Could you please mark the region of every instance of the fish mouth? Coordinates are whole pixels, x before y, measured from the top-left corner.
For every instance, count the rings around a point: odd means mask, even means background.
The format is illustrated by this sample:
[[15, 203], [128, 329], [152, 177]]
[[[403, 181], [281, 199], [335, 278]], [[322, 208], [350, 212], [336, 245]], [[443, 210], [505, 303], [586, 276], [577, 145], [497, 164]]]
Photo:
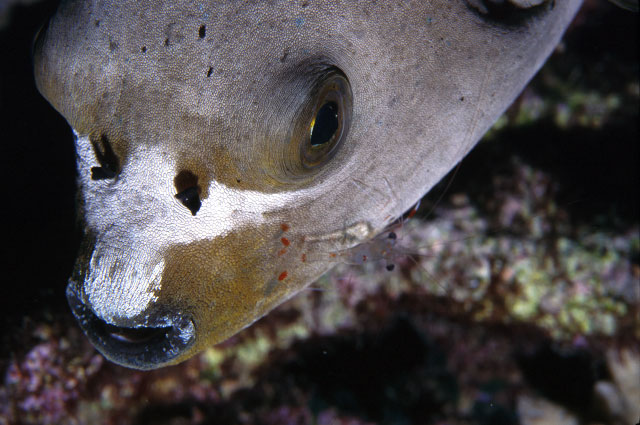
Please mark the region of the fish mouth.
[[73, 313], [90, 342], [109, 360], [126, 367], [144, 370], [159, 368], [168, 364], [188, 350], [193, 344], [195, 340], [195, 327], [192, 319], [177, 312], [154, 315], [150, 315], [145, 319], [144, 324], [127, 326], [107, 322], [98, 316], [94, 312], [82, 299], [78, 292], [76, 282], [69, 282], [66, 292], [67, 299]]

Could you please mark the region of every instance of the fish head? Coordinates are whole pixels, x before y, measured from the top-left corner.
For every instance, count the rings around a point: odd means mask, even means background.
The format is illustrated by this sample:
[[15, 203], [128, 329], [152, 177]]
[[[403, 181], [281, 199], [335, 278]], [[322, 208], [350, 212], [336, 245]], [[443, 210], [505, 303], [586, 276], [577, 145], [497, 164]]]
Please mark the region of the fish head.
[[227, 339], [309, 285], [334, 264], [336, 256], [375, 236], [442, 178], [471, 148], [521, 90], [556, 44], [580, 2], [539, 2], [518, 21], [493, 22], [491, 12], [464, 0], [390, 4], [382, 2], [211, 2], [199, 5], [184, 1], [64, 2], [39, 34], [34, 45], [34, 72], [38, 89], [66, 119], [73, 130], [77, 152], [78, 216], [85, 234], [66, 293], [73, 312], [92, 343], [110, 360], [133, 368], [150, 369], [181, 362], [210, 345]]

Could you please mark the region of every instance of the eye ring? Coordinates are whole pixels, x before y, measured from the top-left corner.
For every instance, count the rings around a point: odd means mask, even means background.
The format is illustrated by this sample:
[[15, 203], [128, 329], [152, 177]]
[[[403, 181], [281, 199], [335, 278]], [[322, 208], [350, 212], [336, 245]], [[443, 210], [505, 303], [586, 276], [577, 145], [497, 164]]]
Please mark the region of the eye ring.
[[331, 69], [318, 84], [317, 88], [311, 96], [311, 102], [308, 114], [303, 114], [307, 117], [305, 129], [302, 133], [299, 149], [301, 164], [305, 170], [312, 170], [322, 166], [334, 157], [348, 133], [351, 121], [352, 111], [352, 94], [349, 82], [339, 70]]

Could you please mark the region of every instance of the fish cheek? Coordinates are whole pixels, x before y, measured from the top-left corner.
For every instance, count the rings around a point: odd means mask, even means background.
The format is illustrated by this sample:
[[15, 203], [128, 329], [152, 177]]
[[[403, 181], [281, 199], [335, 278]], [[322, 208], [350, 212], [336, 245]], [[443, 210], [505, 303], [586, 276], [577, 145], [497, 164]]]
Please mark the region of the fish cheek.
[[304, 283], [281, 282], [272, 289], [273, 284], [281, 273], [276, 263], [278, 237], [278, 229], [265, 225], [246, 227], [217, 238], [170, 247], [165, 256], [165, 271], [156, 303], [160, 307], [177, 308], [187, 315], [191, 315], [196, 329], [196, 340], [192, 348], [171, 363], [177, 363], [184, 360], [209, 346], [223, 341], [258, 319], [302, 287]]

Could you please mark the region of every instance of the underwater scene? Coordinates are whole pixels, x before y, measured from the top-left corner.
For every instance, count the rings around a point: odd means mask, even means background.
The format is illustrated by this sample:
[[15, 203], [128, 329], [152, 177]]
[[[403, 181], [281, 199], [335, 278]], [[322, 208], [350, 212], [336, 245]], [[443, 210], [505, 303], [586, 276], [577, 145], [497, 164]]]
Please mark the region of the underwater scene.
[[330, 425], [409, 424], [452, 425], [634, 425], [640, 421], [640, 158], [637, 140], [640, 91], [638, 59], [638, 15], [601, 0], [586, 0], [560, 45], [524, 91], [468, 156], [407, 214], [371, 241], [347, 251], [326, 252], [337, 263], [332, 271], [240, 333], [178, 365], [151, 371], [130, 370], [105, 360], [84, 336], [69, 307], [64, 293], [81, 237], [75, 214], [75, 156], [72, 132], [64, 120], [39, 94], [34, 86], [30, 50], [36, 31], [57, 6], [55, 1], [28, 1], [0, 5], [0, 94], [5, 231], [2, 255], [4, 274], [0, 352], [0, 425], [23, 424], [195, 425], [199, 424]]

